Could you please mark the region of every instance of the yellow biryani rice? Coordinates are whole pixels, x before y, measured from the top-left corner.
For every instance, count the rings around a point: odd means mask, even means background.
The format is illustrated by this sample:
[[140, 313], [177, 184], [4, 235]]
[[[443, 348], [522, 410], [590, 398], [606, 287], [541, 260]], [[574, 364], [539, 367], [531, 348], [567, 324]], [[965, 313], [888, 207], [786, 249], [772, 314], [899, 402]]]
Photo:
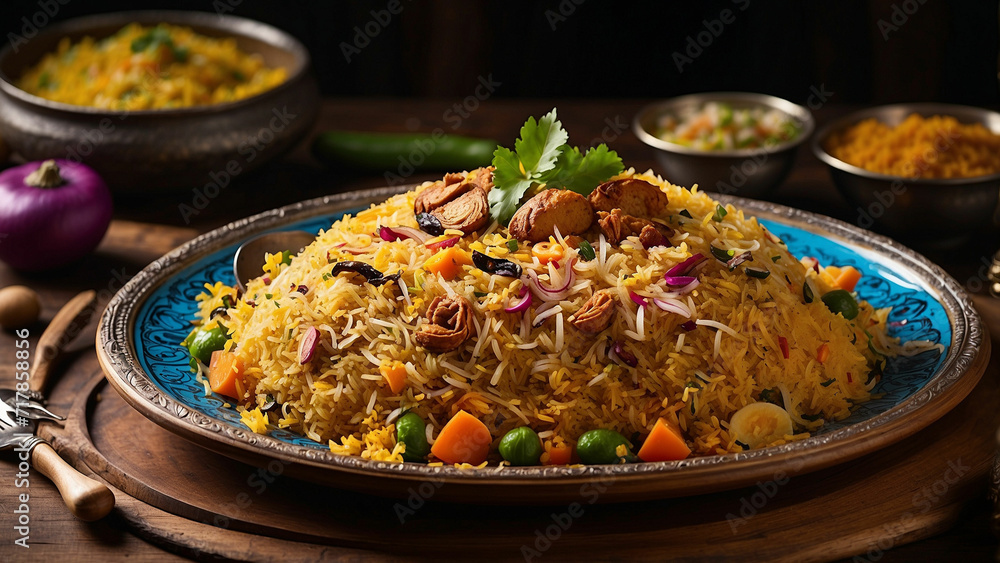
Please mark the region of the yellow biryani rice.
[[209, 37], [195, 33], [189, 28], [165, 24], [149, 27], [131, 24], [104, 40], [85, 37], [76, 44], [64, 37], [55, 52], [47, 55], [17, 81], [17, 86], [28, 92], [57, 102], [115, 110], [146, 110], [211, 105], [243, 99], [273, 88], [286, 80], [286, 69], [268, 68], [259, 55], [246, 53], [237, 48], [235, 39]]
[[962, 178], [986, 175], [1000, 172], [1000, 137], [980, 124], [963, 124], [949, 116], [924, 117], [913, 113], [897, 126], [892, 127], [873, 119], [864, 120], [830, 137], [823, 146], [831, 155], [847, 163], [878, 173], [909, 178]]
[[[641, 175], [629, 170], [616, 178], [635, 176], [661, 187], [669, 197], [669, 219], [676, 230], [673, 247], [643, 248], [634, 237], [615, 247], [594, 235], [596, 257], [588, 262], [560, 238], [565, 253], [561, 268], [541, 265], [524, 242], [511, 252], [507, 230], [493, 223], [482, 236], [464, 236], [457, 247], [515, 261], [558, 287], [571, 268], [575, 279], [569, 296], [555, 304], [536, 300], [526, 313], [505, 313], [522, 289], [522, 280], [493, 275], [467, 265], [452, 282], [427, 272], [422, 265], [436, 253], [414, 240], [384, 242], [371, 235], [381, 226], [415, 226], [414, 200], [421, 187], [335, 223], [286, 266], [279, 255], [269, 256], [265, 271], [227, 313], [231, 339], [226, 345], [244, 361], [249, 397], [240, 408], [246, 425], [257, 433], [283, 427], [328, 444], [334, 453], [401, 462], [402, 444], [396, 444], [393, 422], [405, 409], [418, 413], [428, 424], [431, 439], [458, 410], [465, 410], [486, 423], [496, 443], [510, 429], [526, 424], [538, 432], [544, 444], [543, 464], [553, 447], [573, 443], [585, 431], [604, 427], [644, 439], [660, 416], [678, 424], [695, 456], [742, 451], [728, 427], [730, 418], [740, 407], [769, 398], [785, 405], [796, 431], [769, 444], [776, 445], [807, 436], [826, 422], [849, 417], [853, 405], [869, 400], [878, 378], [871, 369], [883, 357], [903, 350], [885, 331], [887, 312], [863, 302], [853, 322], [832, 313], [819, 298], [805, 304], [802, 289], [807, 279], [819, 296], [835, 287], [832, 278], [806, 267], [755, 219], [730, 206], [722, 221], [713, 220], [718, 203], [704, 193], [672, 185], [649, 172]], [[474, 305], [474, 335], [455, 351], [434, 354], [418, 346], [413, 337], [432, 298], [457, 293]], [[701, 285], [679, 299], [691, 317], [634, 302], [629, 291], [648, 299], [667, 294], [664, 272], [698, 252], [708, 257], [698, 274]], [[583, 334], [566, 320], [597, 290], [609, 287], [617, 296], [614, 324], [597, 336]], [[385, 273], [402, 272], [401, 282], [375, 287], [352, 275], [331, 276], [331, 261], [362, 260]], [[755, 279], [712, 258], [710, 246], [752, 252], [754, 264], [772, 271], [766, 279]], [[236, 291], [218, 282], [200, 297], [200, 320], [210, 323], [210, 312]], [[392, 393], [379, 368], [397, 361], [406, 364], [407, 384], [401, 393]], [[313, 360], [302, 366], [297, 350], [307, 328], [318, 327], [322, 336]], [[609, 354], [617, 340], [639, 361], [635, 368], [616, 363]], [[260, 408], [271, 399], [281, 404], [280, 411], [267, 413]], [[694, 331], [681, 327], [688, 320], [696, 322]], [[783, 355], [781, 340], [787, 340], [788, 358]], [[293, 288], [307, 286], [305, 295]]]

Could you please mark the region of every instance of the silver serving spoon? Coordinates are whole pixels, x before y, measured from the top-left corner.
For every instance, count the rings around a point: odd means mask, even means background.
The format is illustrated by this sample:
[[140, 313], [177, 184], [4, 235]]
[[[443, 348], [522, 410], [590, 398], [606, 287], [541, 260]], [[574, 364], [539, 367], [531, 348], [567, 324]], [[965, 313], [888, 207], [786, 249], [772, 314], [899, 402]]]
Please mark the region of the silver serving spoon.
[[249, 281], [260, 276], [265, 262], [265, 254], [274, 254], [285, 251], [290, 251], [296, 254], [315, 240], [316, 235], [305, 231], [296, 230], [262, 234], [247, 241], [241, 245], [234, 256], [233, 265], [233, 270], [237, 285], [241, 293], [244, 292]]

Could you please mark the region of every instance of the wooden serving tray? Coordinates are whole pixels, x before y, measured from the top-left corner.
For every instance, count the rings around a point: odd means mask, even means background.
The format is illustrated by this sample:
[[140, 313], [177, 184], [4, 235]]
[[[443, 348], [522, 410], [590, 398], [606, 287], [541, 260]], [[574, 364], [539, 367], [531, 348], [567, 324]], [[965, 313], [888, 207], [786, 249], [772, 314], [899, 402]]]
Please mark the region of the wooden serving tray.
[[916, 435], [864, 457], [828, 469], [790, 479], [779, 473], [772, 481], [737, 490], [685, 498], [603, 505], [600, 498], [610, 485], [594, 481], [581, 487], [578, 501], [557, 506], [480, 506], [434, 502], [438, 485], [428, 482], [415, 487], [408, 499], [396, 500], [318, 486], [285, 476], [286, 466], [276, 461], [263, 469], [247, 465], [196, 446], [155, 425], [132, 409], [96, 373], [91, 352], [77, 361], [90, 369], [71, 369], [66, 378], [80, 378], [76, 385], [61, 384], [52, 396], [55, 404], [70, 402], [63, 389], [80, 387], [65, 428], [45, 424], [41, 429], [67, 459], [116, 488], [117, 516], [141, 536], [172, 551], [204, 559], [266, 560], [339, 558], [355, 560], [419, 556], [488, 559], [640, 559], [733, 557], [742, 560], [828, 560], [860, 554], [875, 557], [894, 547], [940, 533], [954, 524], [964, 507], [986, 493], [985, 481], [994, 455], [994, 433], [1000, 422], [996, 401], [1000, 391], [1000, 361], [992, 361], [975, 390], [949, 414]]

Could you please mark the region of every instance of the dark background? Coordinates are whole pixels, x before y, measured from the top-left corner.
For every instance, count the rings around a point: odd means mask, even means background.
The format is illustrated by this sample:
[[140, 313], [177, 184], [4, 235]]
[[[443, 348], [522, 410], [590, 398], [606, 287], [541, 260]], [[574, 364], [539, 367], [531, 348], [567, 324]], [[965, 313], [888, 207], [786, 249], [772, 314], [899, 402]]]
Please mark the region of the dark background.
[[[741, 90], [767, 93], [804, 103], [816, 87], [832, 93], [834, 101], [866, 104], [914, 101], [935, 101], [982, 105], [998, 105], [998, 3], [994, 1], [894, 0], [810, 1], [722, 0], [699, 2], [622, 2], [571, 0], [484, 2], [398, 0], [401, 12], [388, 14], [389, 0], [351, 2], [228, 0], [131, 1], [41, 0], [1, 0], [0, 11], [6, 45], [42, 8], [59, 6], [56, 16], [37, 16], [51, 22], [88, 14], [120, 10], [166, 8], [228, 13], [270, 23], [299, 37], [308, 47], [325, 96], [463, 97], [472, 93], [482, 76], [501, 83], [496, 97], [665, 97], [698, 91]], [[358, 36], [379, 14], [387, 25], [370, 24], [376, 36]], [[730, 23], [720, 22], [724, 8], [731, 11]]]

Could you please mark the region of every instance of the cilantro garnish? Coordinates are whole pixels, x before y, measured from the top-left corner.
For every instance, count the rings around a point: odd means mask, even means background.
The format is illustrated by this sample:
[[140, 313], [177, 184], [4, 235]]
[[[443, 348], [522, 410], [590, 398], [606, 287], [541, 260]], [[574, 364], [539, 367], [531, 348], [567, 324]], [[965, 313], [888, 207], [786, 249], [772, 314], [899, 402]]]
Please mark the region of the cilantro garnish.
[[715, 213], [711, 219], [716, 222], [721, 222], [725, 218], [728, 213], [726, 209], [720, 204], [718, 204]]
[[623, 164], [616, 152], [610, 150], [603, 144], [587, 150], [585, 154], [567, 144], [568, 135], [557, 118], [557, 111], [554, 109], [536, 121], [534, 117], [530, 117], [520, 130], [520, 137], [514, 142], [515, 151], [499, 146], [494, 153], [494, 188], [489, 193], [491, 215], [503, 225], [508, 224], [525, 193], [534, 185], [545, 185], [552, 188], [565, 188], [586, 195], [599, 184], [623, 170]]

